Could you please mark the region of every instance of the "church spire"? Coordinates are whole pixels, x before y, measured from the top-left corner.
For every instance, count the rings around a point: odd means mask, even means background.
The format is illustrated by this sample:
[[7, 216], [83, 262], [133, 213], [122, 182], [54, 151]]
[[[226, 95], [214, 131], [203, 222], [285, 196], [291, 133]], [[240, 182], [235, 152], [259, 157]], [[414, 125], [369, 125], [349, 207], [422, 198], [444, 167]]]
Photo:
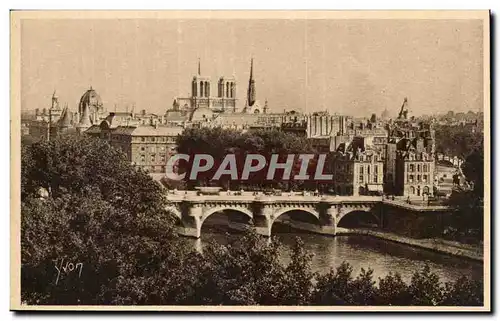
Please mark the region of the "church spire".
[[200, 58], [198, 58], [198, 75], [201, 75], [201, 67]]
[[250, 80], [253, 80], [253, 56], [251, 59], [250, 77]]
[[255, 82], [253, 78], [253, 58], [251, 58], [250, 74], [248, 91], [247, 98], [247, 102], [248, 106], [252, 106], [255, 102], [256, 94], [255, 86]]

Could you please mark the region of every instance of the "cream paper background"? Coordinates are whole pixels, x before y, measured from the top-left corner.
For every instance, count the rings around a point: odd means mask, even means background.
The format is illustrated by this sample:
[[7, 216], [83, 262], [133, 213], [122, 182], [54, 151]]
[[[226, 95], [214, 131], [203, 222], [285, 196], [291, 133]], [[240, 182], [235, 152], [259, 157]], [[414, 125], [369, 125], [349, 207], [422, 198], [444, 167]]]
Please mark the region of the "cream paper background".
[[21, 305], [20, 298], [20, 155], [21, 69], [21, 20], [26, 19], [183, 19], [310, 19], [375, 19], [379, 20], [406, 19], [471, 20], [469, 19], [481, 20], [483, 24], [483, 89], [485, 148], [485, 177], [490, 177], [490, 99], [490, 28], [488, 11], [12, 11], [11, 16], [11, 132], [11, 248], [11, 291], [10, 308], [14, 310], [111, 310], [156, 311], [160, 310], [195, 311], [327, 311], [474, 311], [490, 311], [490, 214], [490, 189], [489, 180], [485, 182], [485, 213], [484, 270], [485, 307], [479, 307], [315, 307], [294, 307], [244, 306], [240, 307], [218, 306], [74, 306], [35, 306]]

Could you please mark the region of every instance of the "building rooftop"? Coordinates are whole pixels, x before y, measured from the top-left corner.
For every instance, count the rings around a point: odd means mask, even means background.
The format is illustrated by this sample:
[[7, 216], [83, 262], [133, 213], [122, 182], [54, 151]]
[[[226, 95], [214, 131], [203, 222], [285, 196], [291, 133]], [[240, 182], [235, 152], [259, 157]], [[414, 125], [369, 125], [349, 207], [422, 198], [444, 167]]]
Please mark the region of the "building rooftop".
[[138, 126], [132, 131], [131, 135], [134, 136], [176, 136], [182, 133], [184, 129], [183, 127], [177, 126], [150, 126], [144, 125], [146, 126]]
[[93, 125], [85, 131], [85, 133], [90, 134], [97, 134], [101, 132], [101, 129], [99, 125]]
[[119, 126], [136, 125], [137, 121], [133, 119], [133, 114], [129, 112], [110, 112], [110, 113], [103, 121], [107, 122], [107, 125], [111, 128], [115, 128]]
[[219, 125], [234, 125], [238, 126], [245, 125], [254, 125], [258, 122], [260, 114], [252, 114], [232, 113], [234, 114], [229, 113], [227, 114], [220, 114], [213, 120], [214, 124]]
[[[120, 135], [143, 136], [177, 136], [183, 132], [183, 127], [177, 126], [167, 126], [161, 125], [157, 126], [145, 125], [133, 125], [131, 126], [119, 126], [114, 128], [110, 128], [112, 135]], [[98, 125], [93, 125], [85, 132], [88, 134], [99, 134], [103, 129]]]

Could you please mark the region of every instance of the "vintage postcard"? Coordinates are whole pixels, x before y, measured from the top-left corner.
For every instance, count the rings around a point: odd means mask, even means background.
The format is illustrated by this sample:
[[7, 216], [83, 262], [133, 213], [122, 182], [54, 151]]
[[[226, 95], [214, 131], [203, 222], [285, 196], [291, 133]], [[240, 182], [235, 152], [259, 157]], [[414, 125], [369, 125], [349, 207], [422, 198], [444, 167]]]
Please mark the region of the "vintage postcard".
[[360, 311], [490, 311], [490, 127], [490, 13], [486, 11], [13, 11], [11, 18], [11, 310]]

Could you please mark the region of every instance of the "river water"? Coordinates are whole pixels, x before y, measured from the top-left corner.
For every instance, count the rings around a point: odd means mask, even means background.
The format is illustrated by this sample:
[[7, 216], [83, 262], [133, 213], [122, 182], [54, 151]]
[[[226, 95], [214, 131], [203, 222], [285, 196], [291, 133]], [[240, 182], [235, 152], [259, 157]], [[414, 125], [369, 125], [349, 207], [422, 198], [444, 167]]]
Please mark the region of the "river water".
[[[437, 274], [442, 282], [453, 281], [457, 280], [460, 276], [465, 275], [470, 278], [479, 280], [483, 278], [483, 263], [453, 256], [441, 254], [367, 236], [356, 235], [344, 236], [326, 236], [298, 231], [291, 232], [286, 229], [279, 229], [275, 230], [273, 225], [273, 234], [283, 245], [280, 255], [281, 261], [286, 264], [290, 259], [290, 252], [296, 237], [301, 237], [307, 250], [314, 255], [312, 261], [312, 270], [322, 273], [327, 273], [332, 267], [336, 267], [345, 261], [353, 265], [353, 277], [357, 276], [362, 268], [370, 268], [374, 270], [374, 280], [387, 275], [390, 271], [399, 273], [405, 281], [409, 282], [414, 272], [421, 269], [428, 264], [433, 272]], [[239, 237], [238, 233], [228, 235], [228, 234], [218, 229], [208, 228], [202, 228], [201, 239], [197, 240], [190, 240], [195, 248], [200, 249], [210, 241], [214, 240], [223, 244], [228, 242], [228, 238]]]

